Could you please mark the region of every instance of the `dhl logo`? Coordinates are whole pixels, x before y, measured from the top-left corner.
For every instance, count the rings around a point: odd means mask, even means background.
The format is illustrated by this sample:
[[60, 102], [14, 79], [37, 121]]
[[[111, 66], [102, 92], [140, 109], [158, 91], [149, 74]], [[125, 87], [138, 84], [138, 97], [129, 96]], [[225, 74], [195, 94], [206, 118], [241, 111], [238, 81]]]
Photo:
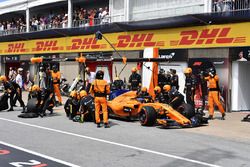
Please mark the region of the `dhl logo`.
[[225, 28], [221, 28], [207, 29], [203, 29], [201, 32], [197, 30], [183, 31], [180, 33], [181, 37], [181, 39], [180, 40], [176, 40], [170, 41], [170, 45], [173, 46], [187, 45], [191, 45], [214, 44], [224, 44], [241, 43], [245, 43], [246, 41], [246, 37], [228, 37], [229, 34], [231, 30], [230, 26]]
[[24, 48], [25, 44], [23, 43], [15, 43], [11, 44], [8, 44], [8, 49], [4, 51], [6, 52], [4, 53], [21, 53], [26, 52], [26, 49]]
[[80, 50], [91, 49], [98, 49], [105, 48], [106, 46], [106, 44], [102, 45], [101, 44], [97, 44], [97, 40], [94, 38], [76, 38], [71, 40], [72, 44], [72, 45], [67, 47], [67, 50], [77, 50], [82, 49]]
[[38, 41], [35, 43], [36, 47], [31, 50], [33, 51], [54, 51], [59, 50], [59, 47], [57, 45], [58, 41], [56, 40], [49, 40], [45, 41]]
[[123, 48], [130, 47], [128, 48], [141, 47], [151, 47], [160, 46], [164, 46], [164, 41], [154, 42], [152, 42], [154, 35], [153, 33], [148, 33], [146, 34], [125, 35], [122, 35], [118, 36], [118, 43], [114, 45], [119, 48]]

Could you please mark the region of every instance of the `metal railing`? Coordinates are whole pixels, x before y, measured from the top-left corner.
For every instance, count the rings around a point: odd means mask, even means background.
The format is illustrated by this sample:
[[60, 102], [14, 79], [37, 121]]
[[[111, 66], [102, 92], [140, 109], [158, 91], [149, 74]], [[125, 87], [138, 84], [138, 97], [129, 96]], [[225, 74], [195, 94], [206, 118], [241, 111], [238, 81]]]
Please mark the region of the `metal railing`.
[[52, 23], [46, 24], [32, 25], [30, 27], [30, 32], [41, 31], [50, 29], [63, 28], [67, 28], [68, 25], [66, 21], [65, 23], [56, 23], [58, 24]]
[[109, 16], [102, 18], [87, 19], [79, 20], [74, 20], [72, 26], [73, 27], [86, 27], [90, 26], [101, 25], [111, 23], [111, 17], [107, 17]]
[[213, 7], [212, 11], [215, 12], [225, 12], [230, 11], [245, 10], [250, 9], [250, 0], [213, 0]]
[[[250, 9], [250, 0], [212, 0], [212, 12], [226, 12], [231, 11], [246, 10]], [[92, 18], [94, 19], [88, 18], [90, 19], [74, 20], [72, 22], [72, 27], [86, 27], [111, 23], [112, 22], [117, 22], [124, 21], [125, 16], [123, 15], [116, 15], [111, 17], [107, 15], [103, 18]], [[65, 21], [55, 23], [43, 24], [35, 25], [31, 25], [30, 28], [30, 32], [48, 30], [48, 29], [63, 28], [68, 28], [68, 24], [67, 20], [63, 20]], [[21, 27], [23, 28], [13, 28], [2, 30], [0, 30], [0, 36], [15, 34], [18, 34], [26, 32], [26, 27]]]
[[23, 33], [26, 32], [26, 27], [22, 27], [24, 28], [19, 29], [21, 28], [13, 28], [2, 30], [0, 30], [0, 36], [8, 35], [17, 34]]
[[[73, 20], [72, 25], [72, 27], [86, 27], [90, 26], [101, 25], [111, 23], [111, 17], [107, 16], [103, 18], [88, 19], [78, 20]], [[44, 24], [32, 25], [31, 24], [29, 32], [41, 31], [50, 29], [63, 28], [68, 28], [68, 23], [67, 21], [63, 21], [65, 22], [55, 23]], [[10, 35], [23, 33], [26, 32], [26, 27], [25, 27], [21, 29], [19, 28], [14, 28], [2, 30], [0, 30], [0, 36]]]

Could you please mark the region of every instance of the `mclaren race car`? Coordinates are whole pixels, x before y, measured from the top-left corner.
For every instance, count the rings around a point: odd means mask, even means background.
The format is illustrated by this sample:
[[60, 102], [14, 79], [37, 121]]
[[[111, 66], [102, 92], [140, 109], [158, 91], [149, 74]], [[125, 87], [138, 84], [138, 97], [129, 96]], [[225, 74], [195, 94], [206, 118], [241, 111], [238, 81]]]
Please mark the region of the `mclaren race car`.
[[[209, 123], [205, 117], [203, 117], [203, 113], [199, 111], [195, 112], [192, 106], [191, 108], [188, 104], [182, 103], [178, 106], [177, 110], [173, 109], [170, 105], [161, 103], [155, 102], [153, 100], [150, 96], [146, 97], [138, 97], [137, 92], [133, 91], [120, 90], [119, 94], [119, 95], [108, 102], [108, 106], [109, 114], [112, 116], [124, 118], [139, 118], [141, 125], [146, 126], [160, 125], [167, 126], [191, 127], [194, 127]], [[114, 93], [118, 92], [112, 92], [111, 97]], [[120, 95], [121, 91], [124, 93]]]
[[[198, 111], [195, 112], [194, 109], [187, 104], [183, 103], [175, 110], [170, 105], [162, 103], [154, 102], [150, 96], [146, 97], [138, 97], [137, 92], [135, 91], [121, 90], [111, 92], [110, 96], [110, 100], [108, 102], [108, 108], [109, 116], [117, 118], [121, 118], [125, 119], [130, 120], [134, 119], [139, 120], [142, 126], [150, 126], [159, 125], [167, 127], [169, 126], [188, 127], [194, 127], [199, 126], [203, 124], [207, 124], [208, 122], [207, 118], [205, 118], [203, 113]], [[84, 103], [82, 103], [83, 107], [90, 108], [94, 108], [94, 102], [88, 103], [85, 103], [89, 106], [84, 106]], [[93, 121], [94, 119], [94, 109], [92, 109], [87, 112], [92, 116]]]

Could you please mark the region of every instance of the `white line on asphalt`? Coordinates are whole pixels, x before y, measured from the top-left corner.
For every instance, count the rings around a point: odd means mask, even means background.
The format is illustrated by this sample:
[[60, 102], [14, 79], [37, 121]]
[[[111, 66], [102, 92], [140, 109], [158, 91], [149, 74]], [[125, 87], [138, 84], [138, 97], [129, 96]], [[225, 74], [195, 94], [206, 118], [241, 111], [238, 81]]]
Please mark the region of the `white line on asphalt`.
[[50, 156], [45, 155], [40, 153], [35, 152], [21, 147], [13, 145], [14, 144], [5, 143], [7, 142], [0, 141], [0, 144], [8, 146], [16, 149], [19, 150], [35, 155], [49, 160], [62, 164], [72, 167], [80, 167], [80, 166], [72, 164], [72, 163], [67, 162], [54, 158]]
[[96, 138], [82, 135], [73, 133], [60, 130], [49, 128], [37, 125], [30, 124], [13, 120], [8, 119], [4, 118], [0, 118], [0, 120], [6, 121], [14, 123], [28, 126], [33, 127], [50, 131], [64, 134], [73, 136], [82, 138], [91, 140], [100, 142], [109, 144], [131, 149], [149, 153], [159, 155], [166, 157], [180, 160], [193, 163], [202, 165], [210, 167], [220, 167], [222, 166], [207, 163], [205, 162], [200, 161], [191, 159], [178, 156], [170, 154], [168, 154], [156, 151], [151, 150], [138, 147], [128, 145], [114, 142], [106, 140]]

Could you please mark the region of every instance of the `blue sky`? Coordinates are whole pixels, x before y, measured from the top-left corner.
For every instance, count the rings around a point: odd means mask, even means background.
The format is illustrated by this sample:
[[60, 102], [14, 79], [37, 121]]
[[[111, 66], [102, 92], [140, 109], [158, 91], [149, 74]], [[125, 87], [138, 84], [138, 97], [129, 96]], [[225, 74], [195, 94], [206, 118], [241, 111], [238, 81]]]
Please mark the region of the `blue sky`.
[[3, 2], [8, 0], [0, 0], [0, 2]]

